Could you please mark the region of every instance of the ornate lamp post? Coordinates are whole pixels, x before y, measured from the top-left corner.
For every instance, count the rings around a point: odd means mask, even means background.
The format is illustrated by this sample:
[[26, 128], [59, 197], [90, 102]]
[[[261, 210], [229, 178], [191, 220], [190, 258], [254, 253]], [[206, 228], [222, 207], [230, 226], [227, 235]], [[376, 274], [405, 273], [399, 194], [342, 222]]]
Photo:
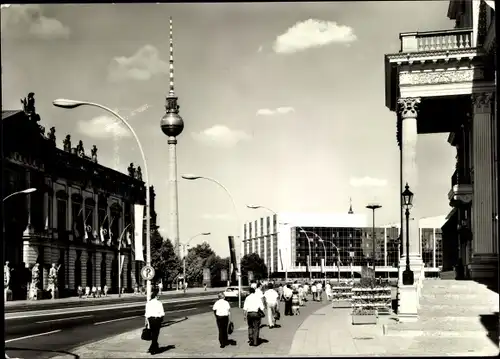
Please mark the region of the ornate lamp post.
[[170, 73], [170, 86], [169, 93], [166, 99], [166, 112], [159, 123], [162, 131], [168, 138], [168, 155], [169, 159], [168, 164], [169, 168], [168, 173], [169, 206], [170, 210], [169, 217], [169, 235], [174, 244], [174, 248], [177, 250], [177, 254], [180, 258], [179, 248], [179, 226], [178, 203], [177, 161], [176, 150], [177, 138], [182, 132], [184, 128], [184, 122], [179, 113], [179, 106], [177, 102], [178, 98], [175, 93], [174, 88], [174, 68], [173, 45], [173, 25], [172, 18], [170, 18], [170, 57], [169, 61]]
[[403, 204], [405, 206], [406, 226], [406, 267], [403, 273], [403, 285], [413, 285], [414, 281], [414, 274], [410, 267], [409, 244], [409, 219], [410, 211], [409, 211], [412, 206], [413, 194], [409, 188], [408, 183], [406, 183], [405, 189], [402, 194]]
[[382, 206], [378, 204], [370, 204], [366, 206], [366, 208], [371, 209], [373, 214], [372, 219], [372, 235], [373, 255], [373, 266], [374, 276], [375, 274], [376, 264], [375, 260], [376, 260], [376, 252], [375, 229], [375, 210], [381, 208]]

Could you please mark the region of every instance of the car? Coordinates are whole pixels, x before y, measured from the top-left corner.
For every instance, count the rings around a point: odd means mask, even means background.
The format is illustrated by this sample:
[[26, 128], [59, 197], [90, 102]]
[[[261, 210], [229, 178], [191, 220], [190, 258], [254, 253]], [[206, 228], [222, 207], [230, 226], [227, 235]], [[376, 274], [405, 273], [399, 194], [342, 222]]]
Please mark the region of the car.
[[[225, 298], [229, 300], [234, 299], [238, 299], [238, 287], [227, 287], [224, 292], [224, 294]], [[249, 292], [247, 289], [243, 288], [241, 293], [242, 293], [241, 297], [244, 298], [247, 296], [248, 296]]]

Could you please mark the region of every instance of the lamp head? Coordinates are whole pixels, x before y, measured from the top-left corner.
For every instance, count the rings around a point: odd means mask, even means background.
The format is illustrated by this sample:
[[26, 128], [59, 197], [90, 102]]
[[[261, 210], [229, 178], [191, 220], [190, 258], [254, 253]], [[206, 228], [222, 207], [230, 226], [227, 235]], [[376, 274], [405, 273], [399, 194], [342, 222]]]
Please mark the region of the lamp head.
[[183, 179], [190, 180], [194, 180], [202, 178], [200, 177], [202, 176], [197, 176], [190, 174], [186, 174], [181, 176]]
[[245, 206], [250, 209], [258, 209], [261, 207], [257, 205], [252, 205], [248, 204]]
[[205, 236], [210, 235], [211, 235], [211, 232], [202, 232], [204, 233], [200, 233]]
[[72, 109], [80, 106], [85, 104], [85, 102], [81, 101], [72, 100], [68, 99], [57, 99], [53, 101], [53, 105], [57, 107], [68, 109]]
[[410, 191], [408, 183], [406, 183], [405, 189], [402, 194], [403, 204], [407, 209], [411, 208], [414, 194]]
[[30, 188], [26, 189], [20, 192], [23, 192], [21, 193], [27, 194], [37, 191], [37, 188]]

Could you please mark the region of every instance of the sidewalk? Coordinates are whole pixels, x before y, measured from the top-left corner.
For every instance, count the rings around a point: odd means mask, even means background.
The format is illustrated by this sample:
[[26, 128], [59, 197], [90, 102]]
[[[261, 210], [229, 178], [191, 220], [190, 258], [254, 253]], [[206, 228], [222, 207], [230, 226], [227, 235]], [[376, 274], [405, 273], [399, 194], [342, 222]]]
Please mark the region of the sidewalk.
[[[271, 329], [267, 328], [267, 319], [263, 319], [260, 337], [268, 341], [257, 347], [250, 347], [247, 342], [248, 338], [247, 326], [243, 319], [242, 309], [236, 308], [232, 309], [233, 322], [235, 326], [235, 331], [229, 338], [236, 341], [236, 345], [221, 349], [219, 345], [215, 320], [212, 312], [179, 319], [167, 322], [161, 332], [159, 342], [161, 346], [168, 350], [154, 356], [156, 358], [183, 357], [251, 357], [274, 356], [287, 356], [289, 352], [296, 331], [307, 317], [322, 307], [327, 305], [326, 301], [319, 303], [309, 301], [306, 306], [301, 308], [301, 316], [283, 316], [279, 322], [281, 328]], [[140, 339], [142, 328], [125, 333], [72, 350], [72, 356], [58, 356], [52, 359], [65, 359], [74, 358], [74, 354], [81, 358], [146, 358], [152, 356], [146, 352], [149, 346], [149, 342], [145, 342]], [[284, 303], [280, 304], [280, 310], [283, 315]]]
[[[434, 334], [430, 335], [423, 333], [419, 336], [390, 336], [384, 335], [384, 326], [395, 322], [395, 317], [387, 316], [380, 316], [377, 325], [351, 325], [351, 309], [345, 309], [326, 307], [320, 309], [304, 321], [294, 336], [293, 343], [289, 355], [294, 356], [314, 355], [319, 356], [449, 356], [485, 356], [498, 355], [498, 348], [486, 336], [482, 338], [446, 337]], [[318, 316], [322, 320], [317, 320]]]
[[[126, 301], [130, 301], [130, 298], [144, 299], [145, 301], [146, 296], [142, 294], [127, 293], [123, 293], [120, 298], [117, 294], [111, 294], [106, 297], [95, 298], [91, 297], [87, 298], [72, 297], [50, 300], [52, 299], [38, 300], [22, 300], [5, 302], [5, 308], [14, 309], [18, 307], [20, 308], [30, 306], [49, 305], [53, 305], [76, 302], [80, 303], [91, 302], [89, 303], [103, 302]], [[171, 290], [162, 292], [162, 297], [176, 295], [181, 295], [185, 293], [182, 291]], [[204, 288], [190, 288], [186, 291], [186, 295], [200, 293], [204, 292]], [[207, 288], [206, 292], [218, 292], [224, 290], [224, 288]]]

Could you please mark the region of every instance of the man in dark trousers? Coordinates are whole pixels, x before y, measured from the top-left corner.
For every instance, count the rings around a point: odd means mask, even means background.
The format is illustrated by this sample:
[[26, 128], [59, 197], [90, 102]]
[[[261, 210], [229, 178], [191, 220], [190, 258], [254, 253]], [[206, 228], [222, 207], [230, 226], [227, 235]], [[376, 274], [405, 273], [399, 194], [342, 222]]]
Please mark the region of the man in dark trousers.
[[250, 293], [245, 300], [243, 308], [244, 314], [244, 320], [247, 320], [248, 328], [249, 346], [259, 346], [259, 336], [261, 320], [261, 313], [264, 314], [264, 306], [262, 300], [262, 298], [255, 294], [255, 288], [251, 287], [249, 291]]
[[218, 329], [220, 347], [223, 348], [228, 344], [228, 330], [230, 315], [230, 304], [226, 301], [223, 293], [219, 293], [218, 296], [219, 299], [216, 301], [213, 307], [213, 311], [215, 316]]

